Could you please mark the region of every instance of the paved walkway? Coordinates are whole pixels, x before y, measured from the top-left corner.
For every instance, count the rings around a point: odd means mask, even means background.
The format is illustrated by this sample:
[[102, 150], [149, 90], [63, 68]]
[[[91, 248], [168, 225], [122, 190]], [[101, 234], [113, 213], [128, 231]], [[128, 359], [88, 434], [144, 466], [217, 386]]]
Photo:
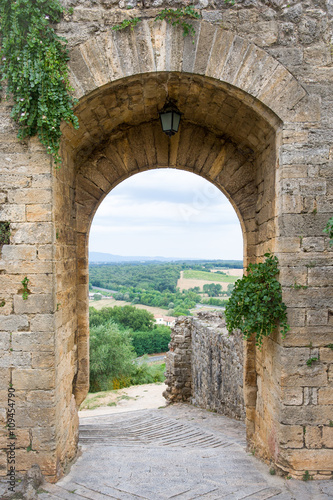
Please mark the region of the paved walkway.
[[47, 491], [38, 495], [39, 500], [108, 500], [112, 499], [127, 500], [163, 500], [167, 499], [186, 500], [196, 499], [213, 500], [223, 499], [230, 500], [242, 499], [261, 500], [269, 499], [284, 500], [324, 500], [333, 499], [333, 481], [304, 481], [287, 480], [269, 473], [269, 468], [245, 450], [245, 429], [243, 424], [219, 415], [183, 404], [161, 408], [81, 419], [80, 441], [82, 452], [69, 474], [55, 485], [42, 486]]

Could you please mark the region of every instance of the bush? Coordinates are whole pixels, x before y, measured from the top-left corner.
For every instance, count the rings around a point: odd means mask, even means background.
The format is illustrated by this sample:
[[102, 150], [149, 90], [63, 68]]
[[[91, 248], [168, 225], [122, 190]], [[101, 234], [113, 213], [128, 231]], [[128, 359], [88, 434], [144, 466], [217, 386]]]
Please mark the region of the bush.
[[219, 299], [214, 297], [210, 297], [209, 299], [205, 299], [201, 302], [204, 304], [208, 304], [208, 305], [225, 307], [227, 305], [228, 301], [228, 300]]
[[154, 328], [154, 330], [147, 332], [132, 332], [132, 343], [136, 352], [137, 356], [141, 356], [145, 354], [153, 354], [161, 352], [164, 352], [168, 350], [168, 345], [171, 339], [171, 329], [167, 326], [162, 325]]
[[165, 368], [165, 363], [148, 365], [149, 364], [145, 363], [135, 365], [135, 370], [131, 378], [131, 385], [138, 385], [151, 383], [164, 382], [165, 378], [164, 374]]
[[90, 335], [90, 392], [105, 391], [113, 388], [112, 379], [130, 379], [133, 373], [133, 362], [135, 354], [131, 341], [130, 331], [120, 331], [119, 326], [109, 320], [106, 324], [91, 328]]

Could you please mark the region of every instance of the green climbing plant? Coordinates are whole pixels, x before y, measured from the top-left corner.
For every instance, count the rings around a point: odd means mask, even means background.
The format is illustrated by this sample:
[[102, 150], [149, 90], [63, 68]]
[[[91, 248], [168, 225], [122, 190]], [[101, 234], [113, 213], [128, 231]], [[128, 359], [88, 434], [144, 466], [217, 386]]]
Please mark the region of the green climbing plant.
[[333, 244], [333, 217], [331, 217], [328, 221], [326, 226], [324, 230], [322, 231], [325, 233], [329, 236], [330, 240], [330, 246], [332, 246]]
[[27, 300], [29, 295], [28, 284], [30, 280], [26, 276], [21, 282], [23, 286], [23, 290], [22, 295], [23, 300]]
[[284, 338], [289, 329], [287, 321], [286, 305], [282, 302], [282, 291], [281, 286], [276, 277], [279, 273], [278, 264], [278, 258], [269, 253], [265, 253], [265, 262], [257, 264], [250, 264], [247, 269], [247, 274], [241, 279], [236, 282], [231, 296], [225, 309], [226, 325], [230, 333], [235, 329], [239, 329], [247, 341], [255, 333], [256, 345], [260, 347], [264, 337], [270, 336], [279, 321], [282, 335]]
[[7, 221], [4, 221], [0, 222], [0, 251], [1, 253], [2, 246], [10, 243], [10, 223]]
[[198, 11], [195, 10], [193, 6], [187, 6], [182, 8], [172, 9], [164, 9], [155, 17], [155, 21], [159, 20], [161, 21], [165, 20], [169, 24], [173, 26], [181, 25], [183, 32], [183, 36], [185, 37], [190, 34], [193, 38], [196, 32], [192, 24], [190, 24], [186, 19], [199, 19], [200, 15]]
[[59, 0], [0, 0], [0, 26], [1, 40], [0, 63], [0, 78], [2, 82], [6, 82], [7, 93], [12, 95], [14, 102], [11, 115], [17, 122], [19, 126], [18, 137], [22, 139], [29, 136], [37, 135], [49, 154], [53, 156], [56, 166], [60, 165], [59, 147], [61, 134], [60, 125], [62, 121], [70, 122], [78, 129], [78, 119], [74, 114], [73, 107], [77, 102], [71, 94], [72, 90], [69, 83], [67, 62], [69, 58], [66, 39], [57, 35], [52, 25], [59, 22], [64, 12]]
[[131, 30], [135, 29], [134, 28], [141, 20], [142, 19], [136, 17], [128, 20], [124, 20], [119, 24], [114, 25], [112, 28], [112, 30], [117, 31], [122, 30], [128, 27], [130, 27]]

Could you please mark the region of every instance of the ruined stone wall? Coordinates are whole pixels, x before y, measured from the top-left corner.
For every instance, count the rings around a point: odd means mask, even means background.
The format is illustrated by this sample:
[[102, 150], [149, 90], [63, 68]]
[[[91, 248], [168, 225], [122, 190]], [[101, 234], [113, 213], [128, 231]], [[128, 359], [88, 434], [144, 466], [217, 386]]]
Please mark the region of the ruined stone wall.
[[197, 317], [189, 318], [184, 317], [177, 319], [176, 323], [172, 330], [170, 348], [166, 358], [166, 382], [168, 386], [165, 392], [166, 399], [171, 402], [180, 401], [189, 401], [193, 404], [222, 414], [230, 417], [243, 420], [245, 416], [245, 410], [243, 392], [243, 341], [241, 336], [236, 333], [230, 337], [225, 326], [225, 321], [220, 313], [199, 313]]
[[192, 340], [192, 403], [201, 407], [209, 409], [230, 417], [243, 420], [245, 416], [245, 410], [243, 390], [243, 343], [242, 336], [237, 332], [229, 336], [222, 314], [216, 313], [198, 313], [198, 319], [193, 319]]

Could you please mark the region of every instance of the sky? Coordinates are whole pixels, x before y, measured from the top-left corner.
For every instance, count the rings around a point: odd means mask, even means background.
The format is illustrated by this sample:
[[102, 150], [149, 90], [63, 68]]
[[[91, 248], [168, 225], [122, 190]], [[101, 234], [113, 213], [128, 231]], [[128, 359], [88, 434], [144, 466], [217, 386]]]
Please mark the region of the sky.
[[239, 220], [232, 206], [225, 196], [211, 183], [199, 176], [189, 172], [172, 169], [157, 169], [136, 174], [116, 186], [102, 202], [95, 215], [90, 232], [89, 250], [125, 256], [155, 256], [206, 259], [243, 259], [243, 240]]

